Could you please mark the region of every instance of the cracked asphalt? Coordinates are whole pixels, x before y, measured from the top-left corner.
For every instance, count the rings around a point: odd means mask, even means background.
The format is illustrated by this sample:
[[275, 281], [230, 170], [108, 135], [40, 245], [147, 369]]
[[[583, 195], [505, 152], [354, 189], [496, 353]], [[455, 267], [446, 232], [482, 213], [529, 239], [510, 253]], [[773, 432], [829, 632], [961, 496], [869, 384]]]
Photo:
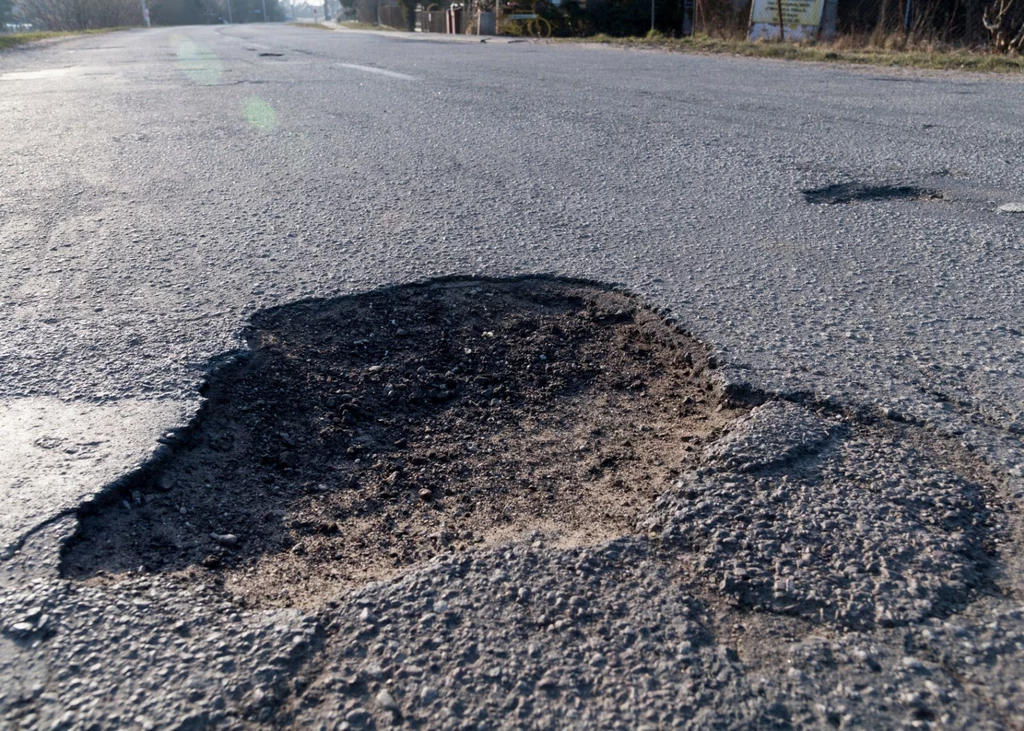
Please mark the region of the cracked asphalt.
[[[0, 662], [0, 728], [477, 727], [1024, 727], [1024, 608], [1020, 593], [1020, 512], [1024, 494], [1024, 218], [999, 206], [1024, 199], [1021, 78], [787, 63], [555, 44], [448, 42], [406, 36], [250, 25], [139, 30], [46, 43], [0, 54]], [[205, 374], [242, 345], [247, 318], [264, 308], [449, 275], [508, 277], [537, 272], [621, 284], [705, 342], [716, 355], [723, 387], [758, 408], [705, 455], [705, 466], [671, 484], [633, 533], [595, 547], [564, 548], [540, 534], [501, 548], [443, 555], [395, 580], [368, 585], [313, 612], [240, 610], [216, 581], [181, 582], [144, 571], [103, 587], [62, 578], [59, 553], [81, 505], [172, 448], [166, 434], [195, 416]], [[921, 187], [936, 194], [822, 203], [804, 193], [831, 187], [847, 190]]]

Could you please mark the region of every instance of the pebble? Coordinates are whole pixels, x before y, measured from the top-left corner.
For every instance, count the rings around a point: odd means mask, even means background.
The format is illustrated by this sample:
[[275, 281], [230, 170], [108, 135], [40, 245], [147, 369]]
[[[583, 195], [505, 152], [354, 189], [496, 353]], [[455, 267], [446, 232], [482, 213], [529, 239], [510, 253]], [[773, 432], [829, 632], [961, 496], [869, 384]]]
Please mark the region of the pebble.
[[366, 722], [369, 717], [369, 715], [366, 710], [360, 707], [356, 707], [348, 712], [345, 716], [345, 720], [350, 724], [356, 725], [360, 725]]
[[400, 710], [393, 696], [388, 689], [384, 688], [379, 691], [375, 699], [378, 704], [385, 710], [396, 713]]
[[216, 543], [224, 547], [232, 548], [238, 546], [239, 540], [237, 536], [233, 534], [225, 534], [211, 533], [210, 536]]
[[27, 610], [24, 616], [24, 621], [32, 622], [39, 618], [43, 614], [44, 610], [43, 607], [37, 606], [31, 608]]
[[901, 664], [904, 668], [920, 672], [926, 671], [927, 669], [924, 663], [920, 660], [914, 657], [906, 656], [902, 658]]
[[542, 678], [537, 684], [537, 688], [541, 690], [556, 689], [559, 684], [557, 678], [549, 675]]

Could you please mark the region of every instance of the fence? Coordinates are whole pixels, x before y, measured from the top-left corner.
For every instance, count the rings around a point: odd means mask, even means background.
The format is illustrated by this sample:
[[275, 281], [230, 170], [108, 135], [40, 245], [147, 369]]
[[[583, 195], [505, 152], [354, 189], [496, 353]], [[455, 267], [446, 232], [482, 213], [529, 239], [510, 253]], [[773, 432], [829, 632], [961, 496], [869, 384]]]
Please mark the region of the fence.
[[446, 11], [416, 11], [416, 29], [423, 32], [442, 33], [446, 33]]
[[465, 20], [467, 14], [462, 8], [452, 7], [444, 10], [416, 11], [416, 29], [422, 32], [460, 34], [467, 32]]
[[405, 29], [407, 25], [405, 15], [401, 6], [392, 0], [358, 0], [356, 7], [356, 18], [359, 23], [378, 24], [389, 27]]

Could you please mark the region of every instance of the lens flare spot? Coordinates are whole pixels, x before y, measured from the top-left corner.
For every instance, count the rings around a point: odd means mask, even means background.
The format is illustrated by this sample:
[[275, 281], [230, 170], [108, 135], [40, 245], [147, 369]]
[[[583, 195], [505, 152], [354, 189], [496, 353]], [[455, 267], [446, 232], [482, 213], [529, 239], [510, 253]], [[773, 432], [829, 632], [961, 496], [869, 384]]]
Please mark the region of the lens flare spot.
[[266, 101], [259, 97], [251, 96], [246, 98], [243, 103], [244, 115], [247, 122], [261, 132], [270, 132], [277, 128], [277, 116], [272, 106]]
[[222, 64], [215, 52], [188, 39], [176, 40], [174, 41], [177, 67], [194, 83], [203, 86], [214, 85], [220, 82], [222, 71]]

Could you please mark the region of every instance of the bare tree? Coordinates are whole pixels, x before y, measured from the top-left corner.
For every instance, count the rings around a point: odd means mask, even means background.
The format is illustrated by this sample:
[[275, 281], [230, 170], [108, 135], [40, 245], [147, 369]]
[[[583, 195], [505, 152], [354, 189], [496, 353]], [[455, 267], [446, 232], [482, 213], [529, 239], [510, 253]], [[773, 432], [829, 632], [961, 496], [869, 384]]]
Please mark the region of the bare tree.
[[141, 23], [141, 9], [136, 0], [22, 0], [20, 7], [23, 17], [37, 27], [52, 30], [83, 30], [94, 28], [134, 25]]
[[1018, 0], [997, 0], [986, 7], [982, 19], [983, 25], [988, 32], [995, 49], [1001, 52], [1021, 52], [1024, 48], [1024, 5]]

